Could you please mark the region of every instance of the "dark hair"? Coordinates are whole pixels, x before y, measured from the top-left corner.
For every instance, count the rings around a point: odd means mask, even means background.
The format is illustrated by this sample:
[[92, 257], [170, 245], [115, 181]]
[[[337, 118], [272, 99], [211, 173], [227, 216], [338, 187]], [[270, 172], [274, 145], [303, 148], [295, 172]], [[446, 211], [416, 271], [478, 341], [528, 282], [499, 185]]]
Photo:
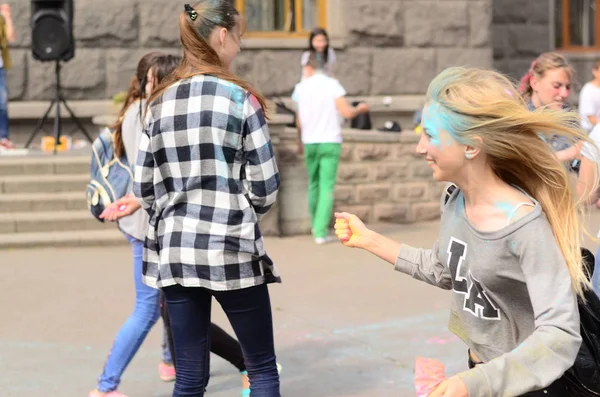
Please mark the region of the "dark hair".
[[144, 88], [145, 84], [142, 82], [146, 80], [148, 70], [156, 58], [160, 57], [163, 54], [159, 52], [152, 52], [143, 56], [138, 63], [136, 73], [132, 78], [127, 93], [126, 98], [120, 111], [117, 121], [111, 127], [114, 131], [114, 138], [115, 154], [118, 158], [124, 155], [125, 153], [122, 137], [122, 124], [125, 113], [131, 104], [137, 100], [143, 98], [145, 94]]
[[202, 74], [208, 74], [235, 84], [252, 94], [258, 101], [262, 108], [266, 110], [264, 99], [251, 84], [238, 77], [227, 69], [223, 64], [215, 50], [211, 47], [208, 41], [210, 35], [215, 28], [221, 27], [231, 31], [236, 25], [240, 16], [230, 0], [202, 0], [190, 7], [186, 5], [186, 9], [179, 16], [180, 38], [183, 49], [183, 55], [180, 65], [154, 91], [149, 99], [148, 104], [160, 96], [174, 82]]
[[153, 63], [148, 69], [143, 78], [142, 83], [144, 87], [148, 82], [147, 76], [149, 70], [152, 70], [153, 77], [154, 81], [152, 82], [155, 87], [159, 86], [164, 80], [166, 78], [180, 65], [182, 58], [178, 56], [166, 54], [161, 56], [157, 57]]
[[312, 43], [315, 36], [322, 35], [326, 37], [327, 43], [323, 53], [323, 57], [322, 61], [323, 65], [327, 64], [328, 60], [329, 50], [329, 37], [327, 32], [324, 28], [316, 27], [311, 32], [309, 38], [309, 45], [308, 50], [312, 54], [316, 54], [317, 52]]

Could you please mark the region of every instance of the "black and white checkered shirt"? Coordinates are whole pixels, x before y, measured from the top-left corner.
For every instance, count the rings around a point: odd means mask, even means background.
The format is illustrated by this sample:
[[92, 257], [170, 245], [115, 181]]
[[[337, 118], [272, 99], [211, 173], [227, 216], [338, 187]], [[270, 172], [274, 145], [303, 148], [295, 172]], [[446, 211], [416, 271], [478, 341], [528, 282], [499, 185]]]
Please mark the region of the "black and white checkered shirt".
[[233, 290], [281, 280], [273, 263], [266, 253], [258, 221], [275, 202], [280, 182], [279, 175], [263, 111], [255, 97], [236, 85], [210, 75], [199, 75], [171, 85], [148, 109], [135, 172], [134, 192], [150, 215], [149, 230], [145, 241], [143, 279], [147, 285], [158, 288], [176, 284], [203, 287], [213, 290]]

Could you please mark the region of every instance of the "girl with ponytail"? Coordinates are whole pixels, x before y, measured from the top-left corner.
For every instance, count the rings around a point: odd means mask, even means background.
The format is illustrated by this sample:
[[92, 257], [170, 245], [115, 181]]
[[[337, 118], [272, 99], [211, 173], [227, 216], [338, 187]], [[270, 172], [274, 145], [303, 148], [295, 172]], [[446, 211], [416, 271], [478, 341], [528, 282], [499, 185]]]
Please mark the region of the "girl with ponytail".
[[244, 22], [230, 0], [202, 0], [193, 5], [185, 4], [178, 20], [183, 51], [182, 62], [153, 92], [148, 101], [145, 123], [135, 175], [134, 193], [150, 216], [150, 227], [145, 241], [143, 279], [148, 286], [163, 289], [169, 315], [177, 373], [173, 396], [204, 396], [209, 369], [211, 300], [215, 297], [228, 317], [241, 345], [253, 397], [280, 397], [274, 342], [271, 306], [267, 284], [280, 281], [279, 273], [266, 252], [258, 221], [274, 204], [279, 186], [279, 176], [265, 118], [263, 97], [249, 84], [229, 71], [232, 61], [240, 51]]

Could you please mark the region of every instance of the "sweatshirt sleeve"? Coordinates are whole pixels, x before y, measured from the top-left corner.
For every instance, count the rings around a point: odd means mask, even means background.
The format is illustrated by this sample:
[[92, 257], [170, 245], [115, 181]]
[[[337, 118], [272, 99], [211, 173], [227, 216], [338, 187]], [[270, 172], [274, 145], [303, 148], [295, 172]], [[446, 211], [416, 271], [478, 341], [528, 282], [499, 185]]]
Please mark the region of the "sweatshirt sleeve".
[[469, 392], [469, 397], [518, 396], [528, 392], [545, 388], [559, 378], [573, 365], [581, 344], [579, 314], [576, 296], [572, 289], [570, 276], [565, 261], [547, 220], [542, 217], [524, 227], [516, 234], [512, 247], [520, 262], [529, 293], [534, 314], [534, 331], [517, 348], [490, 361], [458, 375], [465, 383]]
[[439, 255], [439, 242], [436, 242], [432, 249], [415, 248], [405, 244], [402, 245], [395, 264], [395, 270], [405, 273], [418, 280], [425, 282], [443, 289], [451, 289], [451, 278], [449, 269], [440, 262]]

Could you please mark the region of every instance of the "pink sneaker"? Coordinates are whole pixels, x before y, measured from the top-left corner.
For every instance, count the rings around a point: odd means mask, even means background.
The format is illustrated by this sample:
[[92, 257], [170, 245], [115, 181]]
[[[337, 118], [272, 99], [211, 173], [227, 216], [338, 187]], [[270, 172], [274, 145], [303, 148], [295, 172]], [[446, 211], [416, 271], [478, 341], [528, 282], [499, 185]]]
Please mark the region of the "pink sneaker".
[[162, 361], [159, 365], [158, 370], [160, 379], [165, 382], [171, 382], [175, 380], [176, 376], [175, 366], [167, 364], [163, 362]]
[[89, 393], [88, 397], [127, 397], [127, 396], [117, 391], [107, 392], [109, 393], [103, 394], [99, 394], [101, 393], [97, 390], [94, 390]]
[[0, 138], [0, 146], [1, 146], [7, 149], [15, 149], [16, 147], [10, 140], [6, 138], [2, 138], [1, 140]]

